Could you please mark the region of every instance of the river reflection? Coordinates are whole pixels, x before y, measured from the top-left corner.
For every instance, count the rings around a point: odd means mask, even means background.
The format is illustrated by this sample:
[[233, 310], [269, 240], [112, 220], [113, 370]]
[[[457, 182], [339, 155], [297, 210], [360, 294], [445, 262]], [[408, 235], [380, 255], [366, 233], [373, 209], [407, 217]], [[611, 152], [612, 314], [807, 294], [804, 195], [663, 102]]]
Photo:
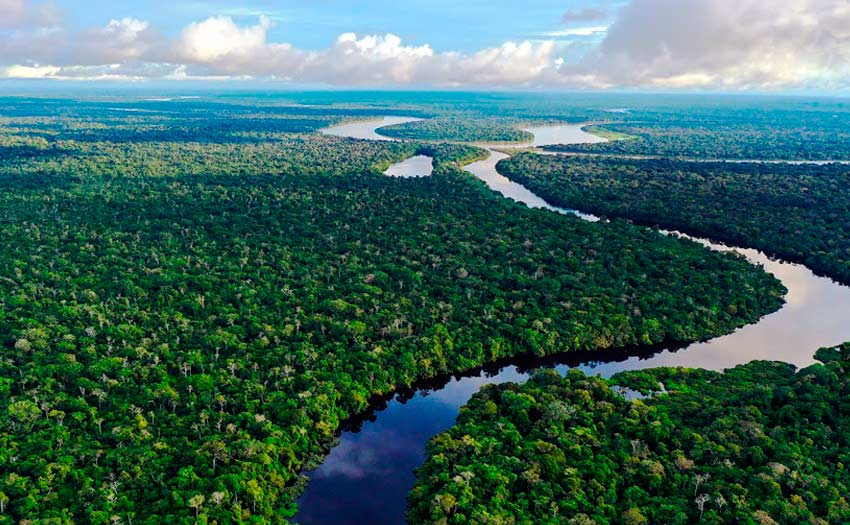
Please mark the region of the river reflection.
[[391, 165], [388, 169], [383, 172], [387, 176], [406, 178], [429, 176], [433, 173], [433, 158], [423, 155], [417, 155], [395, 164]]
[[533, 127], [525, 128], [526, 131], [530, 132], [534, 135], [534, 139], [531, 145], [535, 147], [540, 147], [549, 145], [566, 144], [587, 144], [607, 142], [607, 139], [594, 135], [588, 133], [583, 130], [584, 125], [550, 125], [552, 126]]
[[311, 475], [311, 481], [306, 492], [299, 503], [301, 510], [297, 518], [299, 524], [395, 524], [404, 523], [406, 495], [414, 483], [413, 469], [424, 461], [424, 444], [436, 434], [450, 427], [458, 411], [457, 403], [448, 403], [419, 394], [405, 404], [394, 401], [380, 414], [380, 423], [366, 423], [360, 432], [347, 432], [318, 470]]
[[[560, 368], [578, 366], [591, 373], [598, 360], [625, 360], [629, 354], [625, 351], [573, 353], [545, 358], [516, 358], [513, 364], [491, 365], [461, 376], [445, 377], [421, 383], [413, 391], [405, 391], [392, 398], [376, 403], [373, 411], [346, 424], [340, 441], [317, 470], [310, 474], [311, 481], [299, 504], [301, 510], [297, 518], [300, 525], [337, 524], [356, 524], [395, 525], [404, 523], [407, 494], [415, 482], [413, 470], [425, 460], [425, 445], [430, 438], [452, 426], [460, 408], [485, 384], [526, 381], [529, 370], [564, 363], [571, 364]], [[645, 349], [635, 349], [636, 352], [651, 353]]]
[[[758, 359], [780, 360], [803, 366], [811, 364], [817, 348], [850, 341], [850, 324], [847, 319], [850, 308], [850, 289], [825, 278], [816, 276], [804, 266], [772, 260], [757, 250], [735, 248], [738, 252], [779, 278], [788, 289], [787, 304], [778, 311], [729, 335], [690, 345], [683, 349], [640, 349], [569, 354], [541, 359], [516, 359], [511, 363], [495, 364], [459, 377], [446, 378], [421, 385], [421, 389], [405, 392], [376, 404], [373, 412], [349, 423], [344, 429], [339, 442], [319, 468], [310, 474], [311, 481], [299, 503], [301, 510], [296, 520], [303, 525], [324, 524], [356, 524], [397, 525], [405, 523], [404, 515], [407, 495], [414, 483], [413, 470], [424, 462], [426, 442], [436, 434], [452, 427], [461, 406], [486, 383], [523, 382], [531, 368], [553, 365], [562, 372], [574, 367], [607, 377], [620, 371], [662, 366], [685, 366], [721, 370]], [[509, 180], [496, 172], [496, 163], [509, 155], [492, 151], [490, 158], [469, 165], [466, 169], [502, 195], [533, 207], [563, 213], [575, 212], [550, 205], [524, 187]], [[568, 136], [574, 141], [599, 139], [582, 131], [579, 126], [560, 126], [568, 129], [552, 130], [549, 137], [561, 144]], [[732, 250], [719, 244], [697, 240], [714, 250]], [[594, 220], [592, 215], [579, 214], [584, 218]], [[376, 121], [371, 126], [380, 126], [385, 121]]]

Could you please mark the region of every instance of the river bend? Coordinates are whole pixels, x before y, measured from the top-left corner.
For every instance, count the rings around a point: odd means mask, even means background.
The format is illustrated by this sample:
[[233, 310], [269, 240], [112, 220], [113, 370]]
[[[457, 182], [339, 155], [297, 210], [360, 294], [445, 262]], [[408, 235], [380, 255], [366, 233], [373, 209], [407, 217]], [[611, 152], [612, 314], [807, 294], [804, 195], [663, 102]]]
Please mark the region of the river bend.
[[[850, 306], [850, 289], [827, 278], [817, 276], [804, 266], [775, 260], [754, 249], [732, 248], [706, 240], [694, 239], [712, 249], [737, 251], [781, 280], [788, 290], [784, 307], [755, 324], [746, 326], [731, 334], [679, 349], [655, 349], [638, 356], [606, 351], [583, 354], [569, 354], [540, 361], [521, 358], [424, 385], [420, 390], [405, 393], [377, 406], [363, 421], [346, 429], [321, 466], [309, 474], [311, 480], [299, 503], [300, 511], [295, 520], [302, 525], [325, 524], [348, 524], [399, 525], [405, 523], [406, 496], [414, 484], [413, 470], [424, 462], [425, 445], [430, 438], [452, 426], [461, 406], [486, 383], [524, 382], [530, 369], [543, 365], [554, 365], [562, 372], [576, 366], [588, 373], [609, 376], [620, 371], [661, 366], [685, 366], [720, 370], [758, 359], [778, 360], [804, 366], [814, 363], [813, 354], [818, 348], [850, 341], [850, 324], [846, 321]], [[594, 216], [552, 206], [523, 186], [507, 179], [496, 171], [496, 163], [509, 155], [489, 149], [489, 158], [468, 165], [465, 169], [502, 195], [532, 207], [559, 213], [576, 214], [588, 220], [597, 220]], [[528, 129], [535, 134], [534, 146], [553, 144], [598, 142], [605, 140], [585, 132], [577, 124]], [[376, 132], [382, 126], [418, 120], [404, 117], [386, 117], [382, 119], [343, 124], [322, 130], [325, 134], [373, 140], [390, 140]]]

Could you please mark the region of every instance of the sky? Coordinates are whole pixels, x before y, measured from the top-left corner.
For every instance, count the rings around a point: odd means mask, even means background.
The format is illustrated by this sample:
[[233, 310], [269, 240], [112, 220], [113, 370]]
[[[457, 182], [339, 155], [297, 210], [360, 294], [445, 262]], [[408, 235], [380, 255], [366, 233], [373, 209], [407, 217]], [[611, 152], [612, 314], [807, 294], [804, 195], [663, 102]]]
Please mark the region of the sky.
[[850, 0], [521, 0], [133, 0], [0, 0], [0, 78], [88, 82], [204, 81], [389, 88], [436, 88], [609, 89], [831, 92], [850, 93]]

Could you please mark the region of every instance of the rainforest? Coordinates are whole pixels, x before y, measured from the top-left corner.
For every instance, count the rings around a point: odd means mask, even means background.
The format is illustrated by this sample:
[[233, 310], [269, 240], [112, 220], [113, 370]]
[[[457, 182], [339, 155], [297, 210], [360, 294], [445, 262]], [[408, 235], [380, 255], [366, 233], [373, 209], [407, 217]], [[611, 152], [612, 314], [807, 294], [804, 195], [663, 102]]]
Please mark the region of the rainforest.
[[[0, 96], [0, 524], [461, 523], [841, 523], [848, 519], [842, 412], [850, 332], [832, 317], [793, 325], [805, 344], [771, 328], [771, 319], [798, 319], [818, 300], [839, 317], [850, 302], [850, 245], [846, 231], [850, 169], [843, 163], [703, 162], [703, 158], [842, 161], [849, 121], [825, 116], [850, 113], [843, 101], [758, 98], [622, 95], [500, 93], [203, 91], [199, 96], [132, 91]], [[430, 176], [399, 178], [383, 175], [388, 168], [420, 154], [433, 159]], [[698, 360], [717, 344], [731, 348], [708, 367]], [[823, 123], [798, 146], [786, 139], [812, 123]], [[356, 448], [371, 435], [381, 446], [376, 453]], [[424, 432], [407, 440], [398, 421]], [[354, 128], [376, 139], [354, 139]], [[386, 117], [405, 121], [384, 127]]]
[[574, 370], [563, 377], [551, 370], [541, 370], [526, 383], [484, 387], [461, 412], [456, 426], [428, 443], [429, 460], [418, 472], [419, 480], [409, 499], [411, 523], [451, 523], [687, 524], [846, 523], [850, 518], [846, 493], [849, 481], [844, 465], [848, 459], [845, 413], [850, 346], [819, 350], [823, 362], [799, 370], [780, 362], [756, 361], [720, 373], [702, 370], [661, 368], [616, 374], [609, 381]]

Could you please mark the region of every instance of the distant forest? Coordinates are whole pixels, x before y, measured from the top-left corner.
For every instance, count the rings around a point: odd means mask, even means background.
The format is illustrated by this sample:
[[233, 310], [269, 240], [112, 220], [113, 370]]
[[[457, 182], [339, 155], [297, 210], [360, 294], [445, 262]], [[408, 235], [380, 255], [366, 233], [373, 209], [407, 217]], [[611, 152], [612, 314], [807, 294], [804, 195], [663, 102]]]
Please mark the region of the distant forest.
[[[315, 131], [331, 123], [391, 113], [350, 103], [341, 94], [338, 107], [300, 107], [275, 99], [239, 97], [165, 102], [0, 98], [0, 383], [0, 523], [282, 523], [293, 517], [304, 480], [300, 472], [322, 460], [343, 420], [368, 408], [370, 399], [425, 378], [466, 370], [501, 358], [692, 341], [727, 333], [780, 307], [785, 290], [777, 280], [744, 260], [620, 221], [598, 224], [528, 209], [498, 196], [459, 168], [484, 152], [468, 146], [408, 142], [376, 143], [321, 136]], [[433, 154], [436, 167], [433, 177], [413, 180], [390, 179], [379, 174], [387, 165], [417, 153]], [[437, 104], [404, 109], [404, 114], [444, 116], [449, 111]], [[539, 119], [551, 118], [557, 106], [539, 107], [539, 100], [528, 108]], [[505, 111], [521, 112], [519, 99], [504, 99]], [[463, 115], [486, 113], [472, 102]]]

